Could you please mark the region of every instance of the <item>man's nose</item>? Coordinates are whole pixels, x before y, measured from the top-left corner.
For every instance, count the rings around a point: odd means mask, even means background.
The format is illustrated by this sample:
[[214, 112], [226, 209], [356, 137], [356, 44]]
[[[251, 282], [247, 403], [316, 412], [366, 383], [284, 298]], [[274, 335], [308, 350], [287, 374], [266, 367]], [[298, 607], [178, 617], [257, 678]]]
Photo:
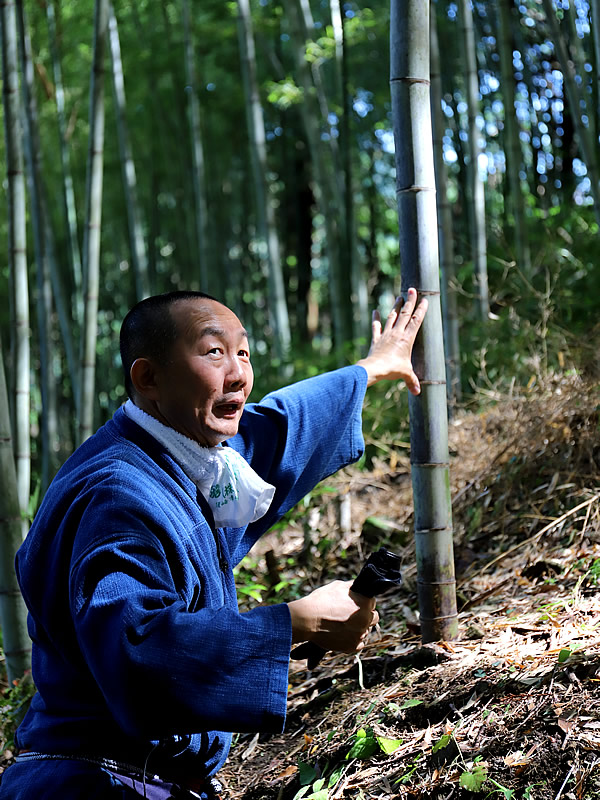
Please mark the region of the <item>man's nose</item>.
[[247, 381], [246, 375], [239, 357], [237, 355], [230, 357], [226, 379], [229, 386], [244, 386]]

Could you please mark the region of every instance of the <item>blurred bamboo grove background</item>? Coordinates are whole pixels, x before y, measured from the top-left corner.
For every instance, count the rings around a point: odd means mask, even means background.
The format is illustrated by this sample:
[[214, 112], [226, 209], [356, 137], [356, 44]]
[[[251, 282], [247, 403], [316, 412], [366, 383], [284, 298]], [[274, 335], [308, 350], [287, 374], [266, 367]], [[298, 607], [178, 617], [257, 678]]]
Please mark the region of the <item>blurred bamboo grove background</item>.
[[[0, 292], [1, 371], [6, 375], [8, 401], [1, 404], [2, 454], [15, 462], [18, 508], [30, 517], [55, 470], [76, 445], [110, 415], [124, 396], [118, 353], [118, 329], [125, 311], [140, 297], [179, 288], [203, 289], [221, 298], [239, 314], [249, 331], [258, 378], [254, 398], [274, 385], [344, 363], [367, 348], [371, 309], [387, 309], [401, 288], [389, 58], [390, 12], [388, 3], [329, 0], [163, 0], [42, 2], [2, 2], [3, 121]], [[546, 369], [593, 368], [600, 273], [597, 266], [600, 195], [598, 155], [600, 32], [600, 0], [537, 0], [482, 2], [437, 0], [431, 4], [431, 93], [447, 376], [450, 405], [516, 380], [527, 382]], [[12, 501], [5, 490], [4, 517]]]

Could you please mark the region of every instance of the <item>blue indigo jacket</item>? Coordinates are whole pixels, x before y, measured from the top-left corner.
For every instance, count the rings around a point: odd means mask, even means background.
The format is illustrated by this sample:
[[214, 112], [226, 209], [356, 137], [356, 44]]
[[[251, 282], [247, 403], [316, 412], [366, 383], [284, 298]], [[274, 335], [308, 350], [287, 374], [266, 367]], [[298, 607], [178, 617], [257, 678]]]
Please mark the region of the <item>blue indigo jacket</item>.
[[[286, 604], [261, 607], [239, 614], [232, 571], [259, 537], [321, 480], [359, 457], [363, 451], [361, 412], [367, 372], [356, 365], [304, 381], [273, 393], [244, 409], [238, 434], [227, 443], [243, 455], [261, 477], [277, 489], [266, 516], [242, 529], [216, 529], [208, 506], [192, 482], [158, 442], [126, 416], [122, 408], [66, 461], [46, 494], [31, 529], [17, 556], [17, 574], [29, 612], [29, 630], [33, 645], [33, 677], [38, 691], [16, 737], [19, 748], [52, 753], [109, 757], [167, 775], [213, 775], [226, 759], [233, 731], [281, 731], [285, 719], [291, 632], [290, 614]], [[9, 769], [15, 777], [44, 767], [18, 765]], [[63, 788], [61, 798], [76, 797]]]

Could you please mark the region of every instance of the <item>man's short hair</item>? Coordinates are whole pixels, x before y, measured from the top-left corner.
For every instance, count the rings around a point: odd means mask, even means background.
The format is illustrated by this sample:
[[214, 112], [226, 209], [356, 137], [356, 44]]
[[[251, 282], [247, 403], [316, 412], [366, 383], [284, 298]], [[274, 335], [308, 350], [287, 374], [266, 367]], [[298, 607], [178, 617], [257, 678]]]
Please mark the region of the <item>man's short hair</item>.
[[165, 363], [170, 351], [178, 336], [178, 331], [169, 308], [176, 302], [193, 299], [205, 299], [221, 302], [210, 295], [197, 291], [174, 291], [167, 293], [153, 296], [143, 299], [130, 309], [123, 321], [120, 333], [120, 350], [125, 386], [128, 395], [133, 401], [135, 392], [130, 374], [133, 363], [139, 358], [148, 358], [160, 363]]

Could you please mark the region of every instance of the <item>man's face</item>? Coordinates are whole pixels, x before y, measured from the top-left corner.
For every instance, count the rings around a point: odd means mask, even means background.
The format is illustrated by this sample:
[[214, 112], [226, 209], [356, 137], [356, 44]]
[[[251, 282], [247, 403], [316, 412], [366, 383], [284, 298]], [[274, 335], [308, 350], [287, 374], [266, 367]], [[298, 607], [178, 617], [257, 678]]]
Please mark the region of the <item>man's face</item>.
[[156, 376], [157, 386], [157, 398], [155, 408], [158, 418], [164, 423], [206, 447], [213, 447], [236, 434], [244, 406], [253, 384], [253, 372], [250, 360], [247, 334], [236, 315], [225, 306], [215, 301], [200, 298], [180, 301], [171, 306], [171, 314], [179, 333], [165, 365], [158, 365]]

